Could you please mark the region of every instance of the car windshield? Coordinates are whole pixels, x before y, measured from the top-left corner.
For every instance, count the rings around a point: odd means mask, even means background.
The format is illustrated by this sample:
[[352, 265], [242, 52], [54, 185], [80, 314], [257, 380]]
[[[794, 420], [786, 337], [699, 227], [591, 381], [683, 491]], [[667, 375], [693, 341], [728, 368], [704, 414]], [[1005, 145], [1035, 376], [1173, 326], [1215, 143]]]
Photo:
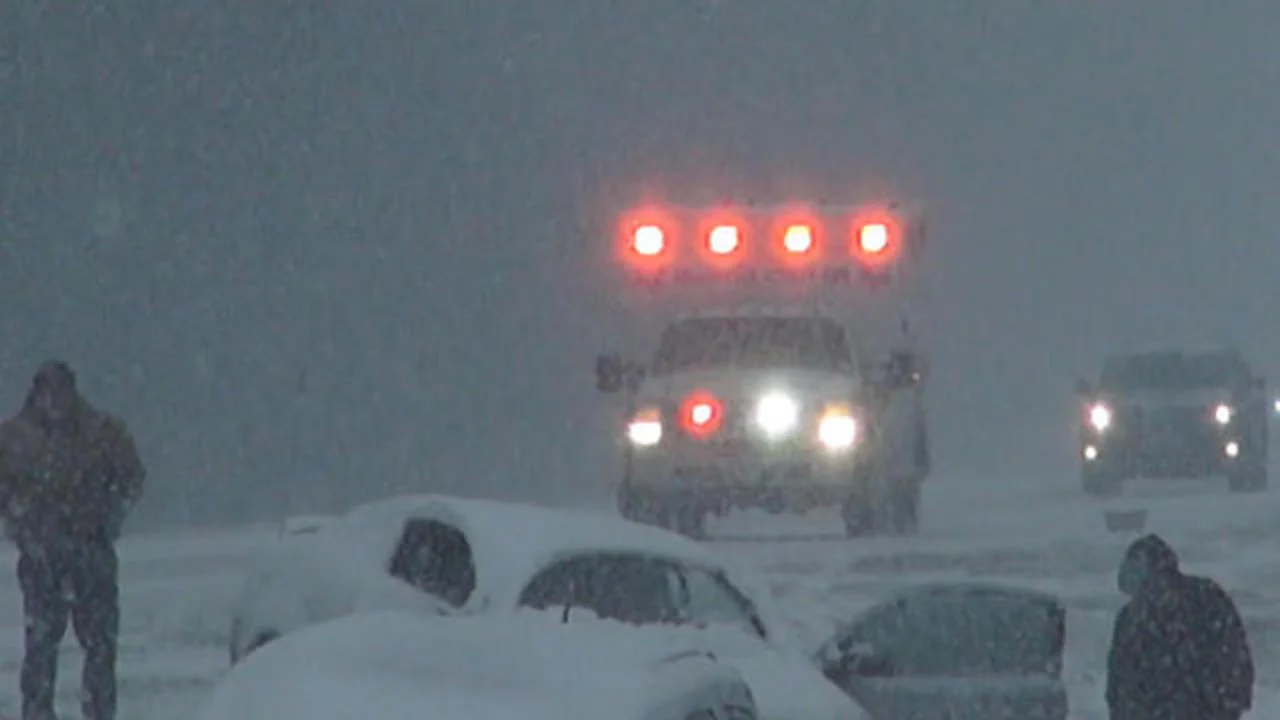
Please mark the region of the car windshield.
[[650, 371], [652, 375], [659, 376], [684, 371], [713, 368], [731, 368], [752, 369], [781, 368], [841, 371], [852, 370], [851, 353], [843, 327], [830, 319], [815, 317], [770, 317], [754, 318], [724, 317], [688, 319], [669, 326], [663, 334]]
[[519, 606], [538, 610], [563, 609], [570, 614], [576, 610], [587, 610], [602, 618], [638, 624], [676, 622], [679, 618], [675, 604], [679, 579], [675, 568], [668, 563], [637, 555], [615, 554], [591, 554], [562, 561], [547, 568], [534, 577], [521, 594]]
[[1101, 389], [1111, 391], [1174, 391], [1197, 390], [1226, 387], [1230, 385], [1235, 374], [1235, 363], [1230, 355], [1218, 354], [1186, 355], [1170, 353], [1114, 358], [1105, 364], [1100, 381]]

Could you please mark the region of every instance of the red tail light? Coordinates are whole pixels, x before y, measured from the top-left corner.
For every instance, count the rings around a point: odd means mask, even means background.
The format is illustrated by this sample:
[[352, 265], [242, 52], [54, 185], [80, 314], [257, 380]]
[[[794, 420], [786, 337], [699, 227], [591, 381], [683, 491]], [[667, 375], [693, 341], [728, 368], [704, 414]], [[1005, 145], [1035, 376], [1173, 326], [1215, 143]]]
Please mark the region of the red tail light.
[[696, 437], [705, 437], [714, 433], [721, 425], [723, 418], [723, 407], [719, 400], [709, 393], [699, 391], [691, 394], [685, 398], [680, 410], [680, 423], [687, 433]]

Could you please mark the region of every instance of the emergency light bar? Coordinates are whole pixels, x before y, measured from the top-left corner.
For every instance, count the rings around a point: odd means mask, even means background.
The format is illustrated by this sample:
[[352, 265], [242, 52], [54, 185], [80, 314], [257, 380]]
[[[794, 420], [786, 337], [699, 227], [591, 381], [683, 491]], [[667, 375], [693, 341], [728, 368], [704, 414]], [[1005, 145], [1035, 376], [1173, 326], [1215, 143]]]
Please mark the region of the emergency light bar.
[[784, 250], [793, 255], [801, 256], [814, 249], [814, 231], [812, 227], [806, 224], [793, 224], [787, 226], [784, 232], [782, 242]]
[[619, 226], [622, 260], [643, 279], [660, 282], [665, 278], [681, 281], [715, 280], [732, 274], [753, 276], [764, 281], [809, 280], [844, 282], [853, 274], [884, 276], [899, 262], [919, 226], [907, 210], [892, 205], [884, 207], [839, 208], [794, 206], [781, 208], [736, 207], [702, 208], [651, 207], [634, 210], [623, 217]]

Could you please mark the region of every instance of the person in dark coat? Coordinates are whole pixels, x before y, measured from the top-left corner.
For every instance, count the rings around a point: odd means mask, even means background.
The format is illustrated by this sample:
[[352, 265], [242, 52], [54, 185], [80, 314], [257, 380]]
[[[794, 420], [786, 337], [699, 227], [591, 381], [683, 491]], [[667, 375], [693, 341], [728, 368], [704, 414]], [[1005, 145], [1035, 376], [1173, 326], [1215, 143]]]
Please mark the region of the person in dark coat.
[[1252, 705], [1254, 666], [1245, 628], [1234, 602], [1223, 588], [1211, 579], [1183, 574], [1175, 551], [1154, 533], [1138, 539], [1128, 549], [1118, 573], [1119, 588], [1131, 598], [1116, 617], [1110, 650], [1106, 695], [1111, 720], [1239, 720]]
[[82, 679], [84, 719], [113, 720], [116, 708], [115, 667], [119, 618], [117, 557], [114, 546], [125, 517], [142, 492], [145, 471], [130, 433], [122, 421], [91, 406], [77, 390], [75, 374], [64, 363], [50, 362], [40, 367], [21, 412], [0, 426], [0, 512], [8, 537], [16, 543], [20, 553], [17, 572], [22, 591], [25, 620], [25, 655], [20, 677], [24, 720], [53, 720], [58, 651], [70, 619], [85, 654]]

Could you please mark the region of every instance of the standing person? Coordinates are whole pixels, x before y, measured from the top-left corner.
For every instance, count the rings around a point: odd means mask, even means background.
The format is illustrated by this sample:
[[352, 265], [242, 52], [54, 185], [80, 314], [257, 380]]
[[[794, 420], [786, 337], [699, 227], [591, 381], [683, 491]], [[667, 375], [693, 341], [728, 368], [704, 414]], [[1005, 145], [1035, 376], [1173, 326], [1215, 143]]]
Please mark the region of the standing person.
[[1126, 552], [1118, 574], [1119, 588], [1131, 598], [1116, 617], [1110, 652], [1106, 696], [1111, 720], [1239, 720], [1251, 706], [1255, 670], [1245, 628], [1235, 605], [1224, 589], [1211, 579], [1183, 574], [1174, 549], [1153, 533], [1135, 541]]
[[58, 651], [70, 619], [85, 654], [82, 678], [83, 713], [85, 720], [114, 720], [116, 699], [115, 667], [119, 618], [117, 557], [114, 546], [125, 516], [141, 494], [146, 473], [130, 433], [123, 421], [90, 405], [78, 391], [72, 369], [60, 362], [47, 362], [38, 370], [21, 412], [0, 426], [0, 510], [8, 535], [19, 548], [18, 578], [23, 594], [25, 622], [25, 654], [20, 680], [24, 720], [53, 720]]

